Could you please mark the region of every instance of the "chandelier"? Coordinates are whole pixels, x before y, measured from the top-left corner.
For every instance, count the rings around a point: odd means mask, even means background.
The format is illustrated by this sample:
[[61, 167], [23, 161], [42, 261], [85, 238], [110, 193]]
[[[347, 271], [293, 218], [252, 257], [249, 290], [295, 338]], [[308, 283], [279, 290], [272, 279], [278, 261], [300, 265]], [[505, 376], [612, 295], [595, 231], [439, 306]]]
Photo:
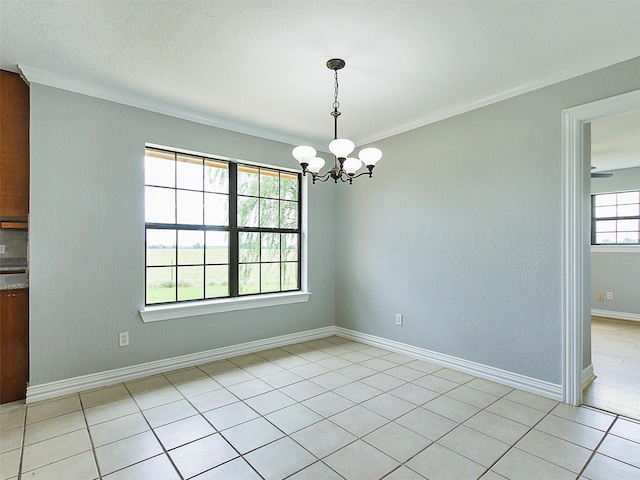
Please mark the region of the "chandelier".
[[[338, 116], [342, 114], [338, 110], [340, 105], [338, 101], [338, 71], [345, 66], [345, 61], [341, 59], [329, 59], [326, 64], [329, 69], [334, 70], [334, 95], [333, 110], [331, 114], [334, 118], [334, 139], [329, 144], [329, 150], [334, 156], [334, 164], [332, 168], [323, 174], [319, 173], [325, 164], [325, 160], [317, 155], [316, 150], [310, 146], [299, 146], [294, 148], [292, 152], [293, 157], [298, 161], [302, 169], [303, 175], [310, 173], [315, 184], [317, 180], [324, 183], [331, 178], [336, 183], [340, 181], [351, 184], [355, 178], [366, 175], [371, 179], [373, 169], [382, 156], [382, 152], [377, 148], [364, 148], [358, 154], [358, 158], [348, 156], [354, 151], [355, 145], [353, 141], [345, 138], [338, 138]], [[365, 165], [368, 170], [357, 173]]]

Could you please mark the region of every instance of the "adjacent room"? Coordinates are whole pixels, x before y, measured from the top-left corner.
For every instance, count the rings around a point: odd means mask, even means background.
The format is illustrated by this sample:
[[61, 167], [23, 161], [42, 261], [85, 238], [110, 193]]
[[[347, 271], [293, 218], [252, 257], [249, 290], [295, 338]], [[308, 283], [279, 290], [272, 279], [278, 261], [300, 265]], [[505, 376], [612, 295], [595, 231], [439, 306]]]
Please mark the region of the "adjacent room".
[[640, 420], [640, 296], [640, 248], [635, 237], [638, 217], [640, 213], [640, 118], [640, 111], [636, 111], [591, 122], [591, 191], [592, 197], [590, 294], [591, 302], [591, 351], [593, 375], [584, 392], [583, 403]]
[[640, 478], [640, 339], [640, 121], [640, 1], [193, 0], [67, 1], [0, 0], [0, 293], [0, 480], [233, 479], [459, 480]]

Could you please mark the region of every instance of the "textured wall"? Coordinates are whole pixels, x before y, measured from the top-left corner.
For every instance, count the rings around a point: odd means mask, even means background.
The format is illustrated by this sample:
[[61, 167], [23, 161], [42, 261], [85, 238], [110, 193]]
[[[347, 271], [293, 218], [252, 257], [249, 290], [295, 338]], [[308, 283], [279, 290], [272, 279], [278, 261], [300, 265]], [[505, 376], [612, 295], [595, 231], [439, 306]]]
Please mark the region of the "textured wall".
[[[143, 324], [137, 311], [144, 305], [144, 144], [149, 142], [236, 158], [290, 167], [297, 165], [290, 153], [291, 146], [210, 127], [52, 88], [31, 84], [30, 342], [31, 386], [57, 380], [330, 325], [334, 325], [334, 190], [332, 186], [310, 189], [309, 210], [309, 287], [313, 294], [306, 303]], [[130, 331], [130, 347], [118, 348], [117, 332]]]
[[[561, 283], [562, 251], [561, 110], [640, 88], [640, 58], [617, 65], [377, 142], [385, 153], [374, 178], [337, 191], [336, 321], [338, 325], [558, 384], [562, 381], [562, 334]], [[405, 315], [405, 326], [397, 327], [394, 323], [394, 313]]]

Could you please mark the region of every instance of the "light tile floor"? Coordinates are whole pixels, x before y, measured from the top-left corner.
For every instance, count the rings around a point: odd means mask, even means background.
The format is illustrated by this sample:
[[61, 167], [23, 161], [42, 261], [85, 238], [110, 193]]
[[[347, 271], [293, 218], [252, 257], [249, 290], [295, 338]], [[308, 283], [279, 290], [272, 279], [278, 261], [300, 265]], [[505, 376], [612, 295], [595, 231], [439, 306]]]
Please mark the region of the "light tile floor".
[[379, 348], [336, 337], [330, 337], [227, 359], [30, 405], [10, 404], [1, 406], [0, 479], [90, 480], [233, 479], [351, 480], [530, 479], [640, 479], [640, 422], [590, 408], [574, 407]]

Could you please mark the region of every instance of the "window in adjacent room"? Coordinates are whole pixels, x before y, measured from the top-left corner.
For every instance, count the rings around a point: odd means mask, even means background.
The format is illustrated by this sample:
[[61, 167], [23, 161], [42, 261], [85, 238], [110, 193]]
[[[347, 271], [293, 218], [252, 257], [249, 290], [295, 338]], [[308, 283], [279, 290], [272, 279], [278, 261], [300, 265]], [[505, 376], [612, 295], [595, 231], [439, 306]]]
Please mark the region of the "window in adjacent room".
[[271, 167], [260, 166], [203, 156], [147, 147], [145, 151], [145, 183], [146, 305], [161, 304], [301, 290], [301, 268], [300, 261], [301, 236], [300, 179], [298, 173]]
[[630, 191], [592, 195], [592, 216], [591, 229], [592, 245], [640, 245], [640, 191]]

